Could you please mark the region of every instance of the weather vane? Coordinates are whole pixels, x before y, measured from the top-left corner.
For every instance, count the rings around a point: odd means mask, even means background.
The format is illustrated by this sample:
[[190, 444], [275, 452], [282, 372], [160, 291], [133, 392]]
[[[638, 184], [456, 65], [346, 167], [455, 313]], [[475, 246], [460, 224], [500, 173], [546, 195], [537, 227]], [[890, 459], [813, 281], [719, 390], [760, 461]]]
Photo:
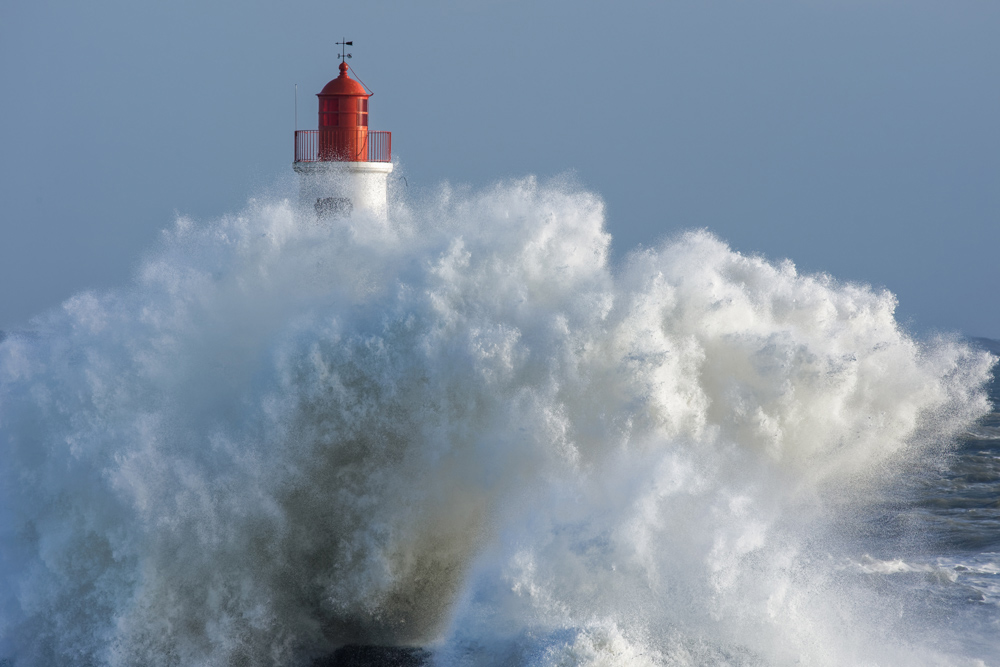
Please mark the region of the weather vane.
[[353, 46], [353, 41], [345, 41], [335, 43], [342, 46], [342, 53], [338, 57], [343, 61], [344, 61], [353, 57], [350, 53], [345, 53], [346, 46]]

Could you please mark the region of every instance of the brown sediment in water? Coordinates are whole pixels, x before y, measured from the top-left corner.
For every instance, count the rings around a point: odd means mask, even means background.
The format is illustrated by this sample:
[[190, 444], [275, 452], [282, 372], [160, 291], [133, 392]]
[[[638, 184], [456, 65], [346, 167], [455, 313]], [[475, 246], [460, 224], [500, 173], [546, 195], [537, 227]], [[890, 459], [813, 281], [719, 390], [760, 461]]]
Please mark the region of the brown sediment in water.
[[429, 652], [418, 647], [379, 646], [365, 645], [348, 645], [340, 648], [331, 655], [316, 660], [312, 663], [312, 667], [421, 667], [428, 664], [430, 656]]

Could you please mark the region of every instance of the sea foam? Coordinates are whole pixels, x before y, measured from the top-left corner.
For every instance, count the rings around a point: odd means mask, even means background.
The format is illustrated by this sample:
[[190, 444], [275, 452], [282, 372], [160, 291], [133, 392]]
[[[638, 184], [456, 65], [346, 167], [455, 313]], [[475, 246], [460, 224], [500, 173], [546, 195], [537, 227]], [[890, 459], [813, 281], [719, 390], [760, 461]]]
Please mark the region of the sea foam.
[[994, 358], [952, 339], [915, 340], [894, 320], [894, 295], [733, 251], [707, 231], [686, 232], [611, 266], [601, 199], [570, 185], [525, 179], [475, 193], [443, 187], [422, 201], [397, 204], [388, 222], [360, 217], [324, 222], [282, 200], [252, 201], [242, 213], [206, 223], [181, 218], [144, 261], [133, 284], [115, 291], [81, 293], [0, 343], [0, 652], [22, 665], [298, 665], [348, 643], [428, 646], [438, 664], [636, 665], [961, 664], [976, 657], [933, 650], [933, 619], [900, 611], [901, 603], [842, 562], [863, 556], [845, 524], [988, 409], [983, 390]]

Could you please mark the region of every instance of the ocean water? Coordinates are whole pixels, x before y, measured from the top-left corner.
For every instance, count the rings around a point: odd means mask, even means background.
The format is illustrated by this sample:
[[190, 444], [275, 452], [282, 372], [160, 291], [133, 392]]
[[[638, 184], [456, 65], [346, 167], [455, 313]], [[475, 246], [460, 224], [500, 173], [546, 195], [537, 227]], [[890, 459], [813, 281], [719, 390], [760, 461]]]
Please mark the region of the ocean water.
[[733, 251], [708, 231], [688, 231], [612, 266], [600, 197], [565, 183], [524, 179], [476, 192], [443, 187], [420, 200], [395, 202], [390, 223], [361, 217], [321, 223], [283, 199], [252, 200], [244, 211], [212, 222], [180, 218], [145, 259], [133, 283], [115, 291], [81, 293], [0, 341], [0, 658], [15, 665], [308, 665], [345, 645], [418, 646], [435, 665], [893, 666], [1000, 665], [1000, 422], [988, 395], [995, 343], [949, 336], [915, 339], [894, 318], [894, 295]]

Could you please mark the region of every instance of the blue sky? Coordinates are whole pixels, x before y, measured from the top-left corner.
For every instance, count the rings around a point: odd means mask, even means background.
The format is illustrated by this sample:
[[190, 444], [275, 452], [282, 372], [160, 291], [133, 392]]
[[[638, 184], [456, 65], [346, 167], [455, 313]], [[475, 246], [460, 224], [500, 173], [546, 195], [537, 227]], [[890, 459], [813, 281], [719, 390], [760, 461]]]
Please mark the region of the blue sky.
[[79, 290], [123, 286], [177, 211], [202, 221], [240, 209], [249, 197], [284, 191], [292, 178], [293, 84], [299, 84], [299, 128], [315, 128], [315, 94], [336, 72], [336, 40], [353, 39], [353, 68], [376, 93], [371, 102], [371, 128], [392, 130], [394, 151], [415, 194], [445, 180], [479, 186], [532, 173], [543, 179], [572, 172], [579, 183], [604, 197], [617, 260], [639, 244], [653, 244], [685, 228], [707, 227], [742, 252], [793, 260], [800, 269], [888, 288], [899, 296], [899, 318], [917, 334], [943, 330], [1000, 338], [1000, 261], [1000, 4], [992, 0], [839, 0], [620, 2], [513, 1], [363, 2], [175, 2], [14, 0], [0, 4], [0, 227], [0, 329], [18, 328]]

